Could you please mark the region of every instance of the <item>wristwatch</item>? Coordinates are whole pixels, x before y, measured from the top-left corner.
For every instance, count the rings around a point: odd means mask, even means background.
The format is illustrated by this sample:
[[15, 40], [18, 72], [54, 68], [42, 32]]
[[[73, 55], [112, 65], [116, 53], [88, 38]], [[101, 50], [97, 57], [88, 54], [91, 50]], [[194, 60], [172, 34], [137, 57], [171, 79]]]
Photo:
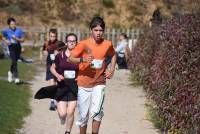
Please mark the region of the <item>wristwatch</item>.
[[80, 62], [83, 62], [83, 57], [81, 57], [80, 60]]

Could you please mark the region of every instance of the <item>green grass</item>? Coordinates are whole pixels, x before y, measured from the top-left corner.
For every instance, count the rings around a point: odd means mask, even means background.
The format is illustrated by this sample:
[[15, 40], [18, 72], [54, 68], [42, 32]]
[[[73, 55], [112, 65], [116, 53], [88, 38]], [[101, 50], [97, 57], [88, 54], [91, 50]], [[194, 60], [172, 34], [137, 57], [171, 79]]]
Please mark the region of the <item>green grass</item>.
[[156, 112], [156, 108], [152, 101], [149, 100], [148, 103], [147, 101], [145, 105], [147, 109], [147, 114], [146, 115], [147, 119], [153, 123], [154, 127], [160, 130], [163, 130], [162, 126], [162, 122], [160, 118], [158, 116]]
[[[31, 97], [31, 91], [29, 85], [25, 84], [15, 85], [17, 84], [12, 83], [8, 83], [8, 82], [4, 80], [0, 80], [0, 130], [0, 134], [15, 134], [17, 129], [21, 128], [23, 124], [23, 118], [29, 114], [30, 114], [31, 110], [30, 108], [29, 101]], [[19, 62], [18, 65], [19, 75], [21, 80], [26, 82], [32, 79], [35, 74], [35, 69], [33, 65], [31, 64], [27, 64]], [[0, 73], [0, 77], [5, 77], [7, 80], [7, 73], [9, 69], [10, 64], [10, 60], [6, 59], [0, 59], [0, 67], [1, 65]]]
[[[32, 79], [35, 74], [35, 72], [34, 65], [32, 64], [28, 64], [20, 62], [18, 62], [18, 66], [19, 78], [26, 81]], [[22, 53], [22, 57], [23, 56], [26, 58], [33, 58], [34, 60], [39, 58], [39, 52], [40, 48], [39, 47], [35, 47], [25, 46], [24, 49], [25, 47], [25, 52]], [[11, 60], [7, 59], [0, 59], [0, 77], [7, 77], [7, 74], [10, 69]], [[1, 51], [1, 46], [0, 49]]]
[[21, 54], [26, 58], [34, 58], [32, 57], [36, 58], [40, 56], [39, 55], [40, 47], [28, 46], [26, 46], [22, 47], [26, 50]]
[[19, 85], [11, 84], [7, 82], [0, 80], [0, 100], [1, 104], [0, 109], [0, 133], [3, 134], [14, 134], [16, 130], [17, 129], [21, 128], [23, 124], [23, 117], [28, 115], [31, 111], [30, 109], [29, 100], [31, 96], [31, 93], [28, 86], [26, 85]]
[[131, 85], [135, 87], [141, 86], [142, 84], [139, 79], [139, 75], [138, 72], [132, 72], [129, 78], [130, 82], [131, 80]]
[[[27, 64], [20, 62], [18, 62], [18, 66], [19, 78], [23, 80], [23, 81], [26, 80], [26, 81], [32, 79], [35, 73], [34, 68], [32, 64]], [[10, 69], [10, 67], [11, 61], [7, 59], [0, 59], [0, 68], [1, 66], [0, 71], [0, 76], [3, 77], [7, 77], [7, 74]]]

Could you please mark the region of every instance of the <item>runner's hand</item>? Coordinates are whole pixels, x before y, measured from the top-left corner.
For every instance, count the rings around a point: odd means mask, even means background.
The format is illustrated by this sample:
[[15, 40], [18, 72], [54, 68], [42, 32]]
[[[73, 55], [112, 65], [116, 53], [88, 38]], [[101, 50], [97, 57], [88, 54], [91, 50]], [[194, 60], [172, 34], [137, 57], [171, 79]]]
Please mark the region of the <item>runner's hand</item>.
[[44, 50], [46, 51], [43, 51], [43, 55], [46, 56], [48, 55], [48, 51]]
[[88, 55], [87, 59], [86, 57], [86, 62], [92, 63], [91, 62], [93, 61], [94, 57], [92, 55]]
[[9, 45], [12, 43], [8, 40], [5, 40], [5, 42], [8, 46]]
[[106, 70], [105, 73], [105, 77], [108, 79], [112, 78], [113, 74], [114, 74], [114, 70]]
[[57, 75], [59, 76], [56, 76], [58, 81], [60, 82], [60, 81], [64, 80], [64, 77], [61, 75]]
[[14, 35], [13, 34], [12, 38], [17, 41], [17, 37]]

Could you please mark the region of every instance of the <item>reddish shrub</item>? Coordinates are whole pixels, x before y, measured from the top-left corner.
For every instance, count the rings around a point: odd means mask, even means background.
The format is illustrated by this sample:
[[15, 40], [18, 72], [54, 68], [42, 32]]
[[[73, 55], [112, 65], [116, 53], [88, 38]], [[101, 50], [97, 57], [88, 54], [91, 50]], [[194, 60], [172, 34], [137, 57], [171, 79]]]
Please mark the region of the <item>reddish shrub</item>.
[[184, 15], [176, 17], [169, 21], [164, 23], [161, 25], [145, 31], [141, 38], [139, 40], [137, 46], [133, 49], [131, 59], [130, 67], [133, 72], [138, 74], [139, 79], [143, 83], [149, 97], [150, 98], [155, 101], [158, 109], [158, 115], [165, 122], [163, 127], [170, 129], [172, 128], [179, 129], [182, 133], [191, 134], [200, 134], [200, 66], [200, 14], [191, 15]]

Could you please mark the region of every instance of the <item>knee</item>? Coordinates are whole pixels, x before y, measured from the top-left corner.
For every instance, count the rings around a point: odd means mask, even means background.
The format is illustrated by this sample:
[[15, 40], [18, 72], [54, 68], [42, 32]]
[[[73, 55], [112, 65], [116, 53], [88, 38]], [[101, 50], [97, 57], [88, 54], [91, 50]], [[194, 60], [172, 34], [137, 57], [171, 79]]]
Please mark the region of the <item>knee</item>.
[[60, 118], [66, 118], [66, 113], [62, 112], [60, 112], [58, 113]]
[[104, 115], [104, 112], [103, 111], [99, 111], [101, 112], [97, 114], [93, 114], [92, 118], [97, 121], [101, 121]]
[[67, 110], [67, 116], [72, 117], [74, 116], [74, 111], [76, 110], [73, 109], [69, 109], [71, 110]]
[[84, 118], [80, 118], [76, 123], [76, 125], [80, 126], [78, 127], [83, 127], [87, 125], [89, 118], [90, 117], [86, 117]]

